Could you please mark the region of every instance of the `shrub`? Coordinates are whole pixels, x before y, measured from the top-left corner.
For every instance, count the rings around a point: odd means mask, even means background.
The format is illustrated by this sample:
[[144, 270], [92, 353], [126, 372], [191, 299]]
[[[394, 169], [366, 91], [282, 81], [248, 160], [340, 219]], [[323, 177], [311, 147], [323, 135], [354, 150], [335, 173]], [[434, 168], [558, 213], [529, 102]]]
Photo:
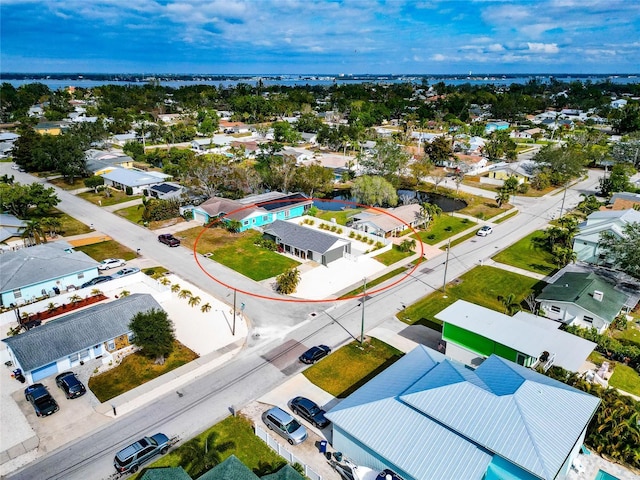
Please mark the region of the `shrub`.
[[356, 235], [354, 231], [351, 231], [349, 235], [349, 238], [354, 238]]
[[126, 186], [125, 191], [126, 195], [133, 195], [133, 191], [132, 187], [128, 186]]
[[529, 185], [525, 183], [523, 183], [519, 185], [518, 189], [518, 193], [522, 194], [526, 194], [529, 190]]

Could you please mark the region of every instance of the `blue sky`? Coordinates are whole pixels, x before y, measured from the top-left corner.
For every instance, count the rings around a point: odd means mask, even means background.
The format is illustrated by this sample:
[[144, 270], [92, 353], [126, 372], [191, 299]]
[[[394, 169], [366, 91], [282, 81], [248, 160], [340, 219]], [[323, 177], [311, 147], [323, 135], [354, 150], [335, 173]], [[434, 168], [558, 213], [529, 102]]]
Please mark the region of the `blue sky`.
[[0, 0], [0, 72], [188, 73], [319, 73], [452, 74], [465, 73], [637, 73], [640, 69], [640, 1], [634, 0], [378, 0]]

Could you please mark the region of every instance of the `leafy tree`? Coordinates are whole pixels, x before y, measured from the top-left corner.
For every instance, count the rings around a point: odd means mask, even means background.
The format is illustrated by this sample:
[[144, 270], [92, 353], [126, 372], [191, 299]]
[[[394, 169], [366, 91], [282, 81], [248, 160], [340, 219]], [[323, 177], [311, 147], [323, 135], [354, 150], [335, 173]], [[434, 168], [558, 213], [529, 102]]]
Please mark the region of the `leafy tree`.
[[497, 160], [504, 157], [512, 161], [516, 155], [516, 143], [510, 138], [507, 130], [503, 130], [501, 131], [496, 131], [492, 132], [489, 140], [485, 145], [484, 152], [490, 160]]
[[45, 232], [43, 226], [39, 220], [27, 220], [23, 230], [20, 236], [24, 239], [25, 245], [29, 246], [47, 242]]
[[610, 174], [608, 176], [600, 178], [600, 188], [602, 196], [609, 196], [614, 193], [627, 191], [631, 187], [630, 180], [630, 175], [635, 173], [633, 168], [628, 164], [613, 164]]
[[292, 144], [298, 142], [302, 138], [300, 134], [296, 131], [290, 123], [286, 121], [281, 121], [279, 122], [274, 122], [272, 126], [274, 134], [274, 140], [277, 142]]
[[397, 184], [400, 176], [407, 166], [409, 162], [409, 155], [403, 150], [402, 146], [390, 141], [378, 141], [373, 153], [369, 156], [365, 156], [360, 160], [360, 164], [368, 175], [377, 175], [383, 177], [393, 184]]
[[600, 209], [600, 207], [604, 205], [604, 203], [598, 200], [595, 195], [591, 195], [585, 196], [583, 195], [584, 199], [578, 204], [576, 208], [578, 210], [586, 215], [588, 215]]
[[142, 161], [144, 158], [144, 148], [143, 144], [137, 141], [127, 141], [123, 147], [123, 152], [125, 153], [137, 161]]
[[586, 165], [585, 160], [578, 149], [573, 148], [566, 144], [560, 146], [548, 145], [539, 150], [532, 160], [537, 163], [538, 175], [543, 172], [548, 174], [551, 184], [558, 186], [564, 185], [571, 179], [582, 175], [586, 169]]
[[606, 255], [613, 259], [613, 262], [623, 271], [637, 278], [640, 278], [640, 222], [632, 222], [625, 225], [622, 238], [617, 236], [612, 232], [606, 231], [601, 233], [599, 245]]
[[58, 230], [61, 226], [61, 222], [58, 218], [54, 217], [45, 217], [40, 220], [41, 227], [47, 231], [48, 231], [49, 236], [52, 237], [56, 236]]
[[397, 248], [402, 252], [410, 252], [415, 248], [416, 244], [416, 240], [414, 239], [405, 239], [399, 244]]
[[283, 273], [276, 277], [276, 287], [278, 292], [285, 294], [290, 294], [295, 292], [299, 283], [301, 278], [301, 274], [297, 268], [291, 268]]
[[438, 136], [431, 142], [425, 142], [424, 151], [432, 163], [436, 165], [442, 165], [451, 158], [453, 157], [452, 143], [443, 136]]
[[229, 180], [233, 169], [231, 158], [224, 155], [217, 154], [199, 155], [190, 162], [184, 175], [185, 183], [196, 191], [210, 197], [218, 195], [223, 191]]
[[618, 109], [612, 121], [613, 128], [617, 133], [622, 134], [630, 133], [640, 131], [640, 105], [629, 103], [622, 108]]
[[40, 183], [35, 182], [29, 185], [25, 185], [18, 183], [10, 184], [4, 183], [0, 183], [0, 203], [2, 210], [8, 211], [12, 214], [19, 218], [25, 219], [32, 213], [38, 215], [46, 214], [49, 210], [57, 205], [60, 201], [52, 187], [46, 188]]
[[333, 188], [334, 175], [331, 169], [323, 167], [320, 163], [312, 163], [314, 164], [298, 166], [295, 170], [295, 174], [293, 182], [295, 189], [303, 192], [312, 197], [317, 193], [323, 194], [330, 192]]
[[612, 145], [610, 153], [612, 158], [619, 163], [629, 163], [634, 164], [635, 168], [640, 169], [640, 132], [635, 132], [622, 140]]
[[365, 175], [357, 178], [352, 184], [351, 193], [356, 202], [364, 205], [391, 206], [397, 205], [398, 201], [398, 196], [394, 186], [381, 176], [369, 176]]
[[141, 348], [144, 355], [156, 359], [156, 363], [160, 364], [164, 364], [164, 358], [173, 351], [175, 338], [173, 322], [168, 318], [168, 314], [163, 310], [157, 310], [153, 308], [145, 312], [140, 312], [135, 315], [130, 322], [129, 327], [133, 333], [133, 343]]
[[299, 132], [312, 133], [317, 133], [321, 129], [323, 124], [322, 120], [313, 113], [303, 113], [297, 120], [296, 125], [295, 123], [296, 128]]
[[97, 193], [99, 187], [104, 185], [104, 180], [103, 176], [95, 175], [88, 178], [84, 179], [84, 185], [88, 188], [92, 188], [95, 194], [96, 193]]
[[190, 440], [179, 449], [180, 454], [179, 465], [185, 469], [192, 478], [197, 478], [201, 476], [206, 472], [222, 461], [222, 454], [235, 447], [235, 443], [231, 441], [223, 442], [219, 442], [219, 433], [214, 431], [203, 437], [199, 436]]
[[199, 132], [206, 136], [210, 136], [212, 140], [214, 135], [218, 130], [219, 128], [219, 120], [220, 120], [216, 111], [212, 110], [204, 109], [206, 110], [199, 110], [197, 115], [198, 127]]

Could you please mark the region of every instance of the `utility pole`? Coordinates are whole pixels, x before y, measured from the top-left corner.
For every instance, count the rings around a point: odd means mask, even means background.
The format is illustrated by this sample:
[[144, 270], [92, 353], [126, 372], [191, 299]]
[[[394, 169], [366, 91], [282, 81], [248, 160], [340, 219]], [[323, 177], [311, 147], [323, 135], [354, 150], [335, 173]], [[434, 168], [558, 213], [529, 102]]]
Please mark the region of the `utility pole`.
[[567, 190], [568, 184], [568, 180], [565, 184], [564, 189], [561, 206], [559, 219], [560, 217], [561, 219], [563, 214], [565, 201]]
[[447, 272], [449, 256], [450, 246], [451, 240], [449, 239], [447, 246], [446, 255], [443, 284], [442, 291], [445, 294], [446, 292]]
[[232, 335], [235, 336], [236, 318], [236, 303], [237, 291], [238, 290], [234, 289], [233, 312], [233, 318]]
[[364, 328], [365, 310], [366, 288], [366, 278], [367, 277], [363, 278], [363, 295], [361, 303], [362, 307], [361, 324], [361, 328], [360, 345], [362, 345], [364, 341]]

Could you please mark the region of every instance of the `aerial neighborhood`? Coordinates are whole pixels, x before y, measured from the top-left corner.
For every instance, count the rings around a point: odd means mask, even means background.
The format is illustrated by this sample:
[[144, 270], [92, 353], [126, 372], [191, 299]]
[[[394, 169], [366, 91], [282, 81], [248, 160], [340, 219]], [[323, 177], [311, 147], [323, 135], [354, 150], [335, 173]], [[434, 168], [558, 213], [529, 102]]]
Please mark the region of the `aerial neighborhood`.
[[[172, 479], [523, 480], [632, 479], [640, 470], [640, 84], [530, 77], [526, 83], [460, 83], [396, 78], [290, 86], [256, 79], [223, 83], [194, 81], [170, 87], [168, 78], [142, 76], [136, 84], [72, 78], [56, 90], [41, 81], [1, 85], [0, 134], [0, 357], [7, 368], [1, 379], [0, 460], [3, 478], [106, 478]], [[101, 447], [80, 449], [79, 444], [95, 440]]]

